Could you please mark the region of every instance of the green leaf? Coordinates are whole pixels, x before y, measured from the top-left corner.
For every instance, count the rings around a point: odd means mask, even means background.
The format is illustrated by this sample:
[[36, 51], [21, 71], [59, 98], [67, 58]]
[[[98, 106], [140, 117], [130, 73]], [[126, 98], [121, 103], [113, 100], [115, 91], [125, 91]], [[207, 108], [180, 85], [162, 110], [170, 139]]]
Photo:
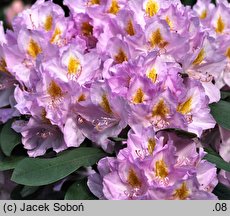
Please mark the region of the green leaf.
[[82, 166], [90, 166], [95, 164], [98, 160], [107, 155], [103, 151], [97, 148], [86, 147], [82, 147], [71, 150], [66, 151], [54, 158], [49, 159], [33, 158], [27, 158], [21, 161], [16, 167], [13, 173], [11, 180], [19, 184], [31, 186], [37, 186], [46, 185], [57, 181], [67, 176]]
[[221, 200], [230, 200], [230, 188], [224, 185], [225, 184], [218, 183], [218, 184], [213, 191], [214, 194]]
[[220, 157], [218, 153], [213, 149], [210, 147], [206, 148], [204, 148], [205, 152], [207, 152], [209, 154], [214, 155], [218, 157]]
[[19, 157], [14, 156], [4, 159], [2, 160], [4, 161], [0, 161], [0, 171], [3, 171], [13, 169], [17, 166], [18, 163], [24, 159], [26, 158], [22, 156]]
[[230, 109], [230, 103], [222, 100], [221, 100], [217, 103], [210, 104], [211, 112], [211, 113], [216, 121], [219, 125], [226, 129], [230, 129], [230, 117], [229, 113]]
[[221, 91], [221, 99], [225, 99], [229, 97], [230, 97], [230, 92], [228, 91]]
[[126, 138], [116, 137], [109, 137], [108, 139], [112, 140], [110, 141], [118, 142], [127, 141], [127, 139]]
[[21, 189], [20, 194], [23, 198], [28, 196], [36, 192], [39, 188], [40, 187], [34, 186], [24, 186], [22, 190]]
[[205, 155], [204, 159], [205, 159], [210, 162], [216, 165], [217, 168], [222, 169], [226, 171], [230, 172], [230, 163], [228, 163], [225, 161], [219, 156], [211, 154], [206, 154], [208, 155]]
[[157, 133], [161, 131], [172, 132], [176, 133], [176, 135], [182, 137], [189, 138], [193, 139], [191, 138], [195, 138], [198, 136], [195, 134], [190, 132], [175, 128], [167, 128], [165, 129], [164, 129], [157, 131]]
[[65, 200], [93, 200], [97, 199], [90, 191], [87, 185], [87, 182], [84, 178], [84, 180], [76, 182], [70, 186], [65, 195]]
[[6, 156], [10, 156], [12, 151], [17, 145], [21, 143], [21, 135], [15, 132], [11, 127], [13, 121], [11, 120], [10, 119], [3, 127], [0, 136], [0, 140], [1, 148], [3, 152]]

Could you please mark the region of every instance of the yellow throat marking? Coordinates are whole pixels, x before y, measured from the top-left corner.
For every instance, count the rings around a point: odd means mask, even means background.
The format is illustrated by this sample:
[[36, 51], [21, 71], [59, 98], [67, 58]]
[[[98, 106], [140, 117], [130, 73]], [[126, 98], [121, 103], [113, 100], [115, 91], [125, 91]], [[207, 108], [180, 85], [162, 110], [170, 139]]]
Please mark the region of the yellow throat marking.
[[177, 112], [178, 112], [185, 115], [185, 114], [189, 114], [187, 113], [191, 112], [192, 98], [193, 97], [189, 97], [184, 103], [179, 104], [177, 108]]
[[33, 58], [35, 58], [39, 55], [38, 54], [42, 53], [42, 50], [38, 43], [34, 40], [32, 39], [30, 39], [29, 44], [27, 49], [27, 53]]
[[129, 185], [133, 188], [141, 188], [142, 184], [138, 177], [133, 169], [130, 169], [129, 171], [128, 178], [127, 180]]
[[50, 31], [52, 28], [53, 22], [53, 18], [50, 14], [49, 16], [47, 16], [44, 24], [44, 28], [46, 31]]
[[155, 166], [155, 175], [158, 177], [162, 178], [162, 179], [167, 177], [168, 175], [168, 169], [164, 161], [162, 160], [164, 159], [156, 161]]
[[155, 15], [156, 15], [159, 10], [159, 6], [157, 2], [153, 0], [148, 0], [147, 4], [146, 5], [145, 11], [148, 16], [151, 17]]
[[133, 98], [132, 102], [135, 104], [139, 104], [143, 102], [144, 100], [144, 93], [142, 89], [140, 88], [138, 88]]

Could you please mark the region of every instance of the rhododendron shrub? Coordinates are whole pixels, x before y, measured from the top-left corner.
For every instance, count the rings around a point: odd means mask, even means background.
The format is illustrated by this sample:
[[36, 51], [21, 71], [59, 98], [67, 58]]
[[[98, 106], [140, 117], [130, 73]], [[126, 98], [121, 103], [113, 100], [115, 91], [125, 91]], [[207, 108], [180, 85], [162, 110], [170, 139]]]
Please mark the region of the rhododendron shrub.
[[0, 136], [1, 152], [0, 171], [12, 170], [11, 181], [20, 184], [11, 194], [11, 198], [42, 198], [46, 193], [52, 198], [80, 199], [136, 200], [201, 200], [230, 199], [230, 117], [229, 113], [230, 107], [230, 4], [226, 1], [217, 1], [215, 5], [209, 0], [198, 0], [193, 7], [185, 6], [178, 0], [63, 0], [64, 5], [70, 10], [67, 16], [61, 7], [51, 1], [38, 0], [34, 5], [20, 13], [12, 22], [12, 28], [4, 31], [2, 22], [0, 28], [0, 112], [1, 132]]

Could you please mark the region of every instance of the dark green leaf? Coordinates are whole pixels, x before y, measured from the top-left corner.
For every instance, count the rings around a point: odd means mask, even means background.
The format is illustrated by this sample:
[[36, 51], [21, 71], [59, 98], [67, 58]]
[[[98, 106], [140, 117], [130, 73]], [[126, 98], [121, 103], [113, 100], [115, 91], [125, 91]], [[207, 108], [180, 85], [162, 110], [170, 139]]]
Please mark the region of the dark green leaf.
[[204, 148], [205, 152], [207, 152], [209, 154], [214, 155], [218, 157], [220, 157], [218, 153], [211, 148]]
[[12, 151], [14, 148], [16, 146], [21, 143], [21, 138], [20, 134], [16, 133], [11, 127], [13, 121], [11, 120], [10, 119], [3, 127], [0, 136], [0, 140], [1, 148], [3, 152], [6, 156], [10, 156]]
[[218, 184], [215, 188], [213, 192], [220, 200], [230, 200], [230, 188], [220, 183], [218, 183]]
[[22, 190], [21, 189], [20, 193], [22, 197], [26, 197], [36, 192], [39, 188], [40, 187], [34, 186], [24, 186]]
[[205, 159], [210, 162], [216, 165], [217, 168], [222, 169], [226, 171], [230, 172], [230, 163], [228, 163], [225, 161], [220, 157], [216, 155], [208, 154], [206, 155], [205, 155], [204, 159]]
[[77, 182], [76, 182], [70, 186], [65, 195], [65, 200], [93, 200], [97, 199], [90, 191], [87, 185], [87, 183], [85, 179]]
[[225, 99], [229, 97], [230, 97], [230, 92], [228, 91], [221, 91], [221, 99]]
[[197, 136], [196, 134], [189, 132], [179, 129], [173, 128], [165, 128], [167, 129], [163, 129], [156, 132], [159, 132], [164, 131], [169, 132], [173, 132], [177, 134], [175, 135], [182, 137], [189, 138], [193, 139], [191, 138], [196, 138]]
[[11, 156], [13, 157], [3, 159], [3, 161], [0, 161], [0, 171], [3, 171], [13, 169], [16, 167], [18, 163], [24, 159], [25, 159], [25, 157]]
[[230, 129], [230, 117], [229, 113], [230, 109], [230, 103], [222, 100], [221, 100], [217, 103], [210, 104], [211, 112], [211, 113], [216, 121], [219, 125], [226, 129]]
[[90, 166], [95, 164], [98, 160], [107, 155], [103, 151], [97, 148], [83, 147], [67, 151], [54, 158], [49, 159], [31, 158], [27, 158], [21, 161], [16, 167], [14, 171], [11, 179], [17, 183], [30, 186], [37, 186], [46, 185], [57, 181], [67, 176], [82, 166]]
[[127, 139], [119, 137], [109, 137], [110, 140], [116, 142], [128, 141], [127, 140]]

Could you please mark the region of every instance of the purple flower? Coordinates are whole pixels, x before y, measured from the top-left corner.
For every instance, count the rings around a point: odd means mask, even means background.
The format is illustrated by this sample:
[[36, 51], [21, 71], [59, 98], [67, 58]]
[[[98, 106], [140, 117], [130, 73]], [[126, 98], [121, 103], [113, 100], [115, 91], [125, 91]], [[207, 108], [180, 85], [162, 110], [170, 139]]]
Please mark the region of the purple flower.
[[166, 199], [217, 199], [211, 192], [217, 183], [216, 172], [216, 168], [211, 164], [203, 160], [204, 154], [201, 147], [199, 153], [196, 152], [196, 145], [193, 141], [162, 133], [156, 136], [151, 128], [146, 131], [140, 129], [138, 133], [130, 132], [127, 143], [128, 147], [121, 150], [116, 158], [105, 158], [99, 161], [98, 166], [99, 173], [95, 173], [89, 176], [88, 185], [92, 192], [101, 199]]
[[56, 126], [49, 123], [48, 120], [43, 117], [45, 119], [41, 119], [41, 117], [37, 117], [39, 118], [30, 118], [29, 122], [20, 121], [16, 121], [12, 126], [14, 130], [21, 133], [22, 135], [22, 142], [30, 157], [35, 157], [39, 156], [44, 155], [47, 150], [51, 148], [58, 153], [59, 152], [64, 150], [68, 147], [64, 141], [63, 134], [60, 129]]

